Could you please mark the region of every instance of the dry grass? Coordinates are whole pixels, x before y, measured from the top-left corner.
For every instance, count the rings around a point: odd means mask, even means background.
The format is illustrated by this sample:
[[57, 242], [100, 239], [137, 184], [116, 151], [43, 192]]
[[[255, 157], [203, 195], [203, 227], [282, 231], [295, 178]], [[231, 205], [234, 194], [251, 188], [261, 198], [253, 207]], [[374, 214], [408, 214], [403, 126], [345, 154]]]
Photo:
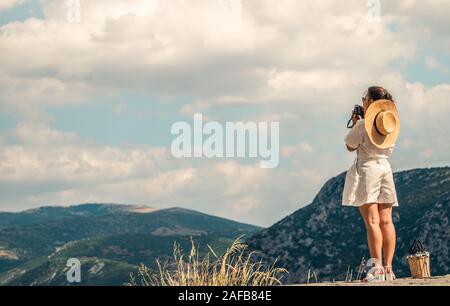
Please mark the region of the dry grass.
[[247, 246], [238, 238], [226, 251], [223, 256], [217, 256], [213, 249], [208, 245], [209, 251], [204, 258], [199, 258], [198, 249], [193, 241], [189, 255], [185, 256], [177, 243], [174, 247], [173, 262], [162, 264], [157, 260], [158, 272], [153, 272], [143, 265], [139, 269], [137, 276], [132, 275], [129, 285], [134, 286], [266, 286], [281, 285], [281, 279], [287, 271], [281, 268], [276, 268], [274, 263], [270, 265], [265, 265], [260, 261], [256, 262], [253, 260], [255, 252], [247, 252]]

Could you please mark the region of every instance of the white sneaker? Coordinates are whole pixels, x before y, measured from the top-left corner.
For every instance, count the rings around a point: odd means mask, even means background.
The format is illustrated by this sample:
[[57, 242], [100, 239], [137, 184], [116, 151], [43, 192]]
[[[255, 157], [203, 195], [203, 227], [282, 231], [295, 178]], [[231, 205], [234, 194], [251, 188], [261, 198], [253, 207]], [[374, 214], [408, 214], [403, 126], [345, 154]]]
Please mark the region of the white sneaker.
[[384, 268], [382, 267], [372, 267], [368, 272], [366, 276], [363, 280], [363, 282], [370, 283], [382, 282], [386, 281], [386, 277]]
[[[385, 272], [385, 277], [386, 281], [392, 281], [396, 280], [396, 276], [392, 270], [392, 267], [386, 266], [385, 268], [386, 274]], [[390, 272], [386, 272], [389, 270], [390, 270]]]

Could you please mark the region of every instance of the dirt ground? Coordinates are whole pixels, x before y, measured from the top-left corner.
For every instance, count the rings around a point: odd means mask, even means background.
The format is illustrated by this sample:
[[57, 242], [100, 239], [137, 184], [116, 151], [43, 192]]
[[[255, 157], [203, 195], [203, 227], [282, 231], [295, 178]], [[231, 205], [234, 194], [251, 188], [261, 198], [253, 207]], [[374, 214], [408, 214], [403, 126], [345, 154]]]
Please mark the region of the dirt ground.
[[370, 284], [358, 282], [348, 283], [341, 282], [331, 283], [324, 283], [304, 285], [299, 286], [450, 286], [450, 275], [446, 275], [448, 276], [434, 277], [427, 279], [416, 279], [408, 278], [398, 279], [392, 282], [376, 283], [370, 283]]

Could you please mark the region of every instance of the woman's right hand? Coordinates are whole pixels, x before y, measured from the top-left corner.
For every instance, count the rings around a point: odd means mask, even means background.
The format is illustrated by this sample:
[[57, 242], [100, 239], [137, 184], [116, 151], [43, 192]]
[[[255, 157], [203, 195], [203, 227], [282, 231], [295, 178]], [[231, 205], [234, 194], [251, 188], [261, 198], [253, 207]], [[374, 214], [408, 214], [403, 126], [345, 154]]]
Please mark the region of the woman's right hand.
[[352, 119], [353, 125], [355, 125], [361, 118], [362, 117], [358, 116], [353, 112]]

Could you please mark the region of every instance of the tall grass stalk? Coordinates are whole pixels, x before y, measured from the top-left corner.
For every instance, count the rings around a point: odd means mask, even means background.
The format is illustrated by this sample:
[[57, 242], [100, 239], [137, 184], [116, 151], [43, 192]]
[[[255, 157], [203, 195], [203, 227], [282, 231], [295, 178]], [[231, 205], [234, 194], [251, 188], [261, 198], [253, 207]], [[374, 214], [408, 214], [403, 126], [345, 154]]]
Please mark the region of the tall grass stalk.
[[247, 247], [238, 237], [222, 256], [218, 256], [212, 248], [208, 246], [209, 250], [203, 258], [200, 258], [198, 248], [191, 238], [191, 249], [189, 255], [185, 256], [177, 243], [174, 244], [173, 261], [162, 263], [157, 259], [157, 271], [153, 272], [143, 265], [139, 269], [137, 276], [132, 275], [129, 285], [136, 286], [265, 286], [282, 285], [281, 280], [285, 273], [289, 273], [284, 269], [275, 267], [275, 263], [267, 265], [260, 261], [254, 261], [255, 252], [247, 252]]

